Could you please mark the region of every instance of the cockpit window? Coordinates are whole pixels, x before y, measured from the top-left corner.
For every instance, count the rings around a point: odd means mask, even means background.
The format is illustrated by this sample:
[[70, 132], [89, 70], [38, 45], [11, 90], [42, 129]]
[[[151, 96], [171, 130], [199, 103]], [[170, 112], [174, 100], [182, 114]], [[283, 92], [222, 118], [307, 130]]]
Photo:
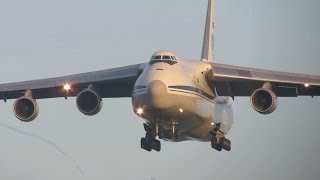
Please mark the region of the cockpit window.
[[154, 55], [154, 60], [161, 60], [161, 55], [156, 55], [155, 57]]
[[164, 60], [171, 60], [171, 57], [167, 55], [165, 55], [161, 58]]
[[151, 59], [150, 62], [155, 63], [160, 62], [173, 63], [177, 63], [178, 59], [175, 55], [168, 53], [167, 54], [165, 53], [161, 54], [154, 54]]

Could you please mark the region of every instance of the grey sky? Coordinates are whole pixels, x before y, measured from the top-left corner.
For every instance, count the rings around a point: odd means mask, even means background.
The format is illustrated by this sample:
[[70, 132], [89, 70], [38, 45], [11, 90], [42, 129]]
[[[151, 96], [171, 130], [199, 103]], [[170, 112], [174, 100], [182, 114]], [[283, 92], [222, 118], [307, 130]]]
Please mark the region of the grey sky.
[[[217, 152], [212, 150], [209, 143], [190, 142], [176, 143], [162, 142], [162, 151], [149, 153], [140, 149], [140, 139], [144, 134], [142, 121], [132, 113], [131, 99], [105, 99], [102, 111], [96, 116], [86, 117], [77, 110], [74, 99], [61, 99], [39, 100], [40, 114], [34, 122], [22, 123], [15, 119], [12, 110], [12, 101], [0, 104], [0, 115], [1, 123], [43, 137], [59, 146], [67, 155], [38, 139], [23, 135], [0, 126], [0, 179], [18, 180], [23, 179], [43, 180], [72, 179], [130, 179], [148, 180], [154, 177], [158, 180], [192, 179], [222, 179], [226, 180], [237, 179], [243, 180], [254, 179], [319, 179], [320, 155], [320, 124], [319, 117], [320, 98], [301, 97], [297, 98], [281, 98], [276, 112], [267, 116], [258, 115], [249, 105], [249, 98], [237, 98], [233, 104], [235, 119], [235, 123], [228, 136], [232, 141], [234, 149], [230, 152]], [[207, 1], [184, 0], [90, 1], [68, 0], [43, 1], [37, 0], [0, 0], [0, 82], [8, 82], [50, 77], [109, 68], [148, 61], [153, 52], [163, 49], [175, 51], [182, 58], [199, 59], [200, 55]], [[216, 62], [237, 65], [311, 74], [320, 74], [320, 35], [320, 1], [316, 0], [241, 0], [216, 0], [216, 33], [215, 40]], [[76, 168], [78, 164], [84, 172], [84, 178]]]

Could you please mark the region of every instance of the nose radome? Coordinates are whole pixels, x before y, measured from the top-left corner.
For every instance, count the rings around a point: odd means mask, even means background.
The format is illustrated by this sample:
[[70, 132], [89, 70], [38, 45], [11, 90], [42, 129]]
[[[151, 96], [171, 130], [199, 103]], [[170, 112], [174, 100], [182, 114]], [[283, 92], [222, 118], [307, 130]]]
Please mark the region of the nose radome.
[[170, 107], [168, 98], [167, 87], [165, 83], [159, 80], [155, 80], [150, 83], [147, 88], [147, 92], [149, 96], [149, 100], [150, 104], [149, 105], [155, 108], [164, 109]]
[[153, 81], [148, 85], [147, 90], [150, 95], [163, 95], [167, 93], [167, 87], [164, 82], [163, 82], [159, 80], [154, 80], [156, 81]]

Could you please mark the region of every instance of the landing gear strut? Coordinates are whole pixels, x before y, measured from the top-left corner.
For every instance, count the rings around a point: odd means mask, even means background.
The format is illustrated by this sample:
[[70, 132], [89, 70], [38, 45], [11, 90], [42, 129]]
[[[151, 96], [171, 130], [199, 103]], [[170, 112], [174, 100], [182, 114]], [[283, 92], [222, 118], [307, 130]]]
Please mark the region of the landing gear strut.
[[222, 151], [222, 149], [227, 150], [225, 151], [230, 151], [231, 149], [231, 141], [229, 139], [225, 138], [224, 133], [219, 130], [220, 126], [219, 123], [218, 126], [210, 133], [214, 136], [213, 137], [211, 140], [211, 144], [212, 148], [218, 151]]
[[179, 139], [180, 137], [180, 133], [178, 129], [177, 130], [176, 125], [178, 125], [178, 123], [177, 123], [173, 121], [174, 122], [171, 122], [172, 127], [168, 132], [168, 138], [171, 139], [176, 138], [174, 139]]
[[152, 129], [148, 124], [144, 124], [144, 128], [146, 132], [146, 133], [145, 137], [141, 138], [141, 148], [147, 151], [149, 151], [154, 150], [159, 152], [161, 149], [161, 142], [154, 138], [157, 136], [158, 130], [154, 131]]

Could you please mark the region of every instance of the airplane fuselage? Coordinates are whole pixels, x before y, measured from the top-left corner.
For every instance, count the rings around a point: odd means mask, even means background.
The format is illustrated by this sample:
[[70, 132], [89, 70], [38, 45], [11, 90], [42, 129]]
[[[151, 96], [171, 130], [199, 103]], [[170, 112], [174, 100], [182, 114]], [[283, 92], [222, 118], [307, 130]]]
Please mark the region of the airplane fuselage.
[[[213, 138], [210, 133], [220, 122], [221, 125], [220, 130], [226, 133], [231, 127], [233, 119], [231, 104], [226, 97], [217, 97], [208, 85], [206, 79], [205, 74], [212, 69], [210, 64], [202, 61], [180, 60], [177, 57], [176, 61], [169, 60], [165, 61], [155, 61], [151, 60], [149, 64], [145, 67], [135, 84], [135, 88], [132, 96], [133, 108], [136, 114], [146, 120], [148, 124], [159, 126], [166, 130], [176, 129], [180, 134], [179, 138], [172, 138], [164, 137], [165, 140], [174, 141], [196, 140], [201, 141], [209, 141]], [[163, 56], [169, 52], [160, 52], [152, 56], [161, 55]]]

